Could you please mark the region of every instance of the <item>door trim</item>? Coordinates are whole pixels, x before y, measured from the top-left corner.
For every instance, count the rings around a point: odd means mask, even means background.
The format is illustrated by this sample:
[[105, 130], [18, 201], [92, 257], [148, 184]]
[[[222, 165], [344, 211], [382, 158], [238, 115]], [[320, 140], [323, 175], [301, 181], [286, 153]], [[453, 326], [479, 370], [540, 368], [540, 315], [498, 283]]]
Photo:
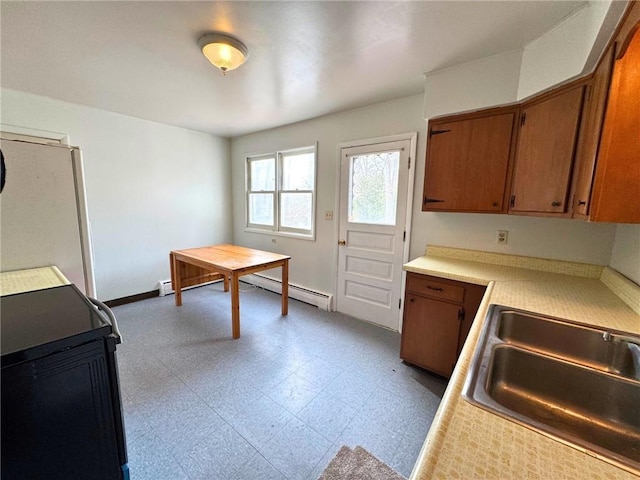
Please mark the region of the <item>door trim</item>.
[[[338, 269], [339, 255], [337, 242], [339, 238], [340, 215], [341, 153], [342, 149], [400, 141], [410, 140], [410, 149], [409, 153], [410, 163], [407, 182], [408, 186], [406, 200], [406, 211], [404, 229], [406, 233], [406, 239], [403, 245], [403, 264], [407, 262], [409, 257], [411, 234], [411, 222], [413, 210], [413, 198], [417, 149], [417, 132], [405, 133], [338, 143], [336, 151], [336, 172], [335, 181], [336, 189], [334, 203], [334, 228], [332, 253], [334, 264], [336, 268], [332, 287], [334, 299], [337, 299], [338, 287]], [[403, 272], [402, 276], [400, 294], [403, 299], [406, 283], [406, 273]], [[404, 300], [399, 311], [399, 332], [402, 332], [402, 321], [404, 309]], [[337, 311], [337, 301], [332, 308]]]

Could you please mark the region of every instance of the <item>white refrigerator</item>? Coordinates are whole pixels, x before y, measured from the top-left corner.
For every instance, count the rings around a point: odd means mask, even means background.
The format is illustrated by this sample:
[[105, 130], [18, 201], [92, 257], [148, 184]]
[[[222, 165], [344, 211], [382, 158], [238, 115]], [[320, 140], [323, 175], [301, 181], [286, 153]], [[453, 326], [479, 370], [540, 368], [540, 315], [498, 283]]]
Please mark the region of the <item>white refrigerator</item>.
[[55, 266], [85, 294], [92, 297], [96, 296], [89, 225], [85, 192], [81, 153], [79, 149], [58, 142], [44, 143], [40, 140], [0, 133], [0, 146], [6, 168], [5, 184], [0, 195], [0, 271], [4, 272], [40, 267]]

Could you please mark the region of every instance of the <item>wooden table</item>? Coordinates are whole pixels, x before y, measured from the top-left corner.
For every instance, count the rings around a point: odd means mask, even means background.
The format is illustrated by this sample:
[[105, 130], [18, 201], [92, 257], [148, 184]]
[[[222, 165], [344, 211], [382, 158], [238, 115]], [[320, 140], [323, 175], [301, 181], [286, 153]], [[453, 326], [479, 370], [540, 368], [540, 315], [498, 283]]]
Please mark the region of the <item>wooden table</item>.
[[272, 253], [238, 246], [225, 244], [205, 247], [171, 251], [170, 258], [172, 287], [175, 292], [176, 307], [182, 304], [181, 288], [223, 278], [224, 284], [224, 291], [229, 291], [229, 281], [231, 285], [232, 335], [234, 339], [240, 338], [239, 281], [240, 276], [282, 266], [282, 315], [288, 315], [288, 264], [290, 256]]

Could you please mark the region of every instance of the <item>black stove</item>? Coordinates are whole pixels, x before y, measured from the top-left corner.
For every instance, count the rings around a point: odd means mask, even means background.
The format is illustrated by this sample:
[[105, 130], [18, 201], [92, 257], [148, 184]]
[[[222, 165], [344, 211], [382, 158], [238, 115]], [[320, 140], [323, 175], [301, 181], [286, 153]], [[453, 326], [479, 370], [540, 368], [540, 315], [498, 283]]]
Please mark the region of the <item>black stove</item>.
[[1, 406], [1, 476], [3, 480], [28, 479], [128, 480], [129, 476], [115, 350], [119, 340], [108, 319], [72, 284], [10, 295], [0, 298]]

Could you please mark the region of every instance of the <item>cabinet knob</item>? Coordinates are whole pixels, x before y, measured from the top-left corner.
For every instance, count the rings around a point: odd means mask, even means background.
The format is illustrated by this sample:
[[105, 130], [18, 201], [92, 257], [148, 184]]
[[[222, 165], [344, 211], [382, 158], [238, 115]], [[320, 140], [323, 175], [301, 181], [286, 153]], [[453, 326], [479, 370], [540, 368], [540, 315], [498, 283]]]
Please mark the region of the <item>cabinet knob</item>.
[[492, 205], [493, 207], [497, 207], [498, 206], [498, 202], [493, 202]]
[[555, 201], [550, 204], [554, 207], [558, 207], [561, 206], [561, 202]]
[[586, 205], [586, 201], [578, 201], [578, 205], [581, 206]]

